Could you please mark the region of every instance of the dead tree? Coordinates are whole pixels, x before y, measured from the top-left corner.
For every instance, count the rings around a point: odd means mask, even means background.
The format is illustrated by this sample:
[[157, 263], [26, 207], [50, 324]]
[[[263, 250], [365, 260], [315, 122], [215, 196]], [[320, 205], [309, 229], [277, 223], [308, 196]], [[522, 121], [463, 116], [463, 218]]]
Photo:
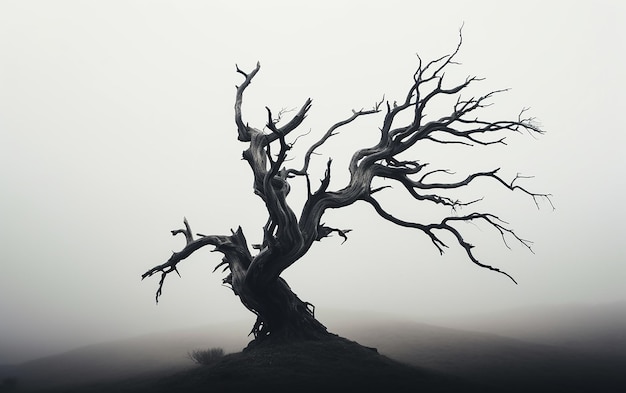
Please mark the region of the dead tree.
[[[459, 223], [482, 221], [499, 233], [505, 243], [507, 236], [530, 248], [530, 242], [521, 238], [495, 214], [477, 211], [461, 215], [456, 212], [458, 208], [472, 206], [476, 201], [463, 202], [446, 195], [446, 191], [472, 186], [477, 179], [488, 179], [509, 190], [527, 194], [537, 205], [540, 199], [545, 199], [551, 204], [548, 194], [535, 193], [520, 185], [521, 175], [507, 181], [499, 175], [499, 169], [470, 173], [460, 180], [447, 182], [430, 180], [449, 175], [444, 169], [431, 169], [426, 162], [398, 158], [418, 143], [429, 141], [438, 144], [488, 145], [505, 144], [506, 134], [512, 132], [543, 133], [532, 118], [525, 117], [525, 110], [512, 120], [482, 120], [474, 114], [490, 104], [493, 97], [502, 91], [492, 91], [480, 96], [462, 98], [460, 92], [481, 79], [472, 76], [450, 87], [444, 81], [444, 69], [454, 64], [461, 45], [460, 41], [453, 53], [423, 64], [420, 58], [410, 86], [403, 100], [392, 104], [383, 99], [370, 109], [353, 111], [349, 117], [332, 125], [305, 153], [300, 168], [288, 167], [286, 159], [295, 139], [291, 135], [302, 123], [311, 107], [312, 100], [308, 98], [291, 120], [282, 125], [267, 107], [267, 125], [260, 129], [250, 125], [243, 119], [242, 106], [244, 93], [260, 70], [260, 63], [250, 72], [235, 68], [244, 80], [236, 89], [235, 116], [238, 140], [248, 145], [242, 156], [252, 169], [254, 193], [265, 202], [268, 218], [264, 226], [262, 243], [249, 247], [241, 227], [227, 235], [194, 235], [185, 218], [184, 229], [173, 230], [172, 235], [183, 234], [186, 239], [185, 247], [171, 256], [165, 263], [154, 267], [143, 274], [142, 279], [160, 273], [161, 277], [156, 295], [157, 303], [167, 275], [175, 271], [184, 259], [205, 246], [212, 246], [224, 256], [215, 269], [222, 267], [229, 273], [223, 280], [239, 298], [245, 307], [257, 316], [252, 330], [256, 343], [271, 338], [289, 339], [322, 337], [328, 334], [325, 327], [315, 319], [313, 306], [296, 295], [281, 276], [282, 272], [303, 257], [315, 243], [335, 233], [345, 239], [349, 230], [335, 228], [321, 223], [326, 210], [343, 208], [359, 201], [367, 202], [379, 216], [397, 225], [414, 229], [425, 235], [441, 254], [448, 246], [440, 236], [446, 232], [465, 252], [469, 260], [476, 265], [505, 275], [514, 281], [510, 275], [478, 259], [459, 228]], [[378, 143], [355, 152], [348, 163], [349, 180], [343, 188], [330, 190], [332, 160], [328, 159], [324, 175], [315, 190], [309, 178], [309, 166], [316, 151], [344, 126], [361, 117], [384, 113]], [[390, 186], [373, 187], [373, 180], [382, 178], [398, 185], [417, 201], [451, 208], [455, 212], [438, 222], [423, 223], [404, 220], [389, 213], [377, 199], [377, 194]], [[457, 98], [450, 113], [432, 120], [424, 121], [427, 109], [434, 98], [442, 96]], [[300, 212], [294, 211], [288, 202], [291, 180], [301, 177], [306, 181], [306, 200]]]

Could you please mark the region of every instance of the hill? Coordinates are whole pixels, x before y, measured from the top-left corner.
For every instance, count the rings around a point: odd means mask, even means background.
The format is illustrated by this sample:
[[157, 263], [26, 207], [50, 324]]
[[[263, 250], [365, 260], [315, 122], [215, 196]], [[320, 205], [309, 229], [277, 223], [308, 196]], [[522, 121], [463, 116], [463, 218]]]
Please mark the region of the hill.
[[584, 305], [580, 304], [558, 305], [547, 305], [514, 309], [504, 311], [480, 314], [466, 315], [435, 319], [431, 322], [437, 325], [449, 326], [466, 330], [496, 334], [529, 342], [562, 347], [587, 353], [604, 355], [608, 354], [618, 357], [626, 357], [626, 301], [609, 303]]
[[368, 330], [354, 331], [350, 337], [366, 345], [376, 343], [380, 352], [404, 363], [425, 369], [458, 377], [502, 391], [513, 392], [623, 392], [626, 385], [626, 358], [610, 353], [588, 353], [565, 347], [533, 343], [489, 333], [481, 333], [410, 322], [396, 322], [392, 324], [370, 324]]
[[[36, 386], [23, 386], [23, 391], [30, 391], [54, 393], [155, 392], [204, 392], [208, 390], [223, 392], [269, 391], [330, 392], [358, 391], [363, 393], [384, 391], [407, 392], [424, 389], [429, 392], [491, 391], [484, 386], [455, 377], [403, 364], [381, 355], [375, 349], [335, 336], [323, 341], [305, 341], [294, 343], [259, 347], [252, 350], [229, 354], [211, 364], [200, 366], [174, 367], [131, 375], [125, 373], [109, 379], [99, 376], [97, 382], [85, 383], [84, 378], [72, 379], [72, 375], [79, 375], [92, 366], [90, 361], [82, 367], [77, 367], [78, 363], [64, 364], [67, 372], [65, 382], [52, 387]], [[47, 359], [58, 363], [59, 359]], [[75, 356], [66, 354], [66, 359]]]
[[[616, 309], [606, 308], [610, 315], [601, 317], [595, 309], [587, 314], [603, 329], [591, 329], [589, 325], [549, 322], [549, 317], [542, 323], [560, 327], [543, 331], [537, 327], [531, 336], [538, 339], [532, 342], [487, 332], [478, 332], [420, 323], [379, 315], [349, 312], [326, 313], [320, 317], [335, 332], [369, 347], [376, 347], [382, 356], [373, 351], [346, 340], [329, 343], [285, 347], [255, 355], [238, 352], [246, 345], [245, 323], [218, 325], [150, 335], [111, 343], [99, 344], [17, 365], [0, 371], [0, 377], [15, 376], [22, 390], [53, 389], [78, 392], [135, 391], [199, 391], [204, 386], [220, 386], [220, 391], [234, 391], [235, 386], [252, 388], [255, 380], [270, 385], [283, 381], [287, 384], [315, 387], [329, 391], [319, 383], [332, 382], [333, 387], [350, 386], [394, 388], [397, 392], [417, 386], [428, 387], [427, 391], [489, 391], [580, 392], [622, 392], [626, 384], [626, 356], [621, 350], [604, 350], [598, 345], [592, 352], [585, 343], [616, 340], [615, 332], [625, 332], [626, 325], [615, 319]], [[186, 355], [191, 349], [221, 347], [228, 353], [220, 362], [207, 367], [196, 367]], [[573, 332], [580, 330], [585, 332], [584, 338], [571, 347], [561, 340], [549, 341], [548, 337], [558, 338], [559, 328], [564, 337], [574, 337]], [[487, 325], [498, 319], [493, 316], [485, 320]], [[554, 311], [551, 315], [560, 316], [565, 314]], [[477, 331], [481, 324], [474, 324]], [[259, 391], [258, 383], [253, 389]]]
[[212, 365], [197, 368], [163, 379], [148, 387], [146, 391], [157, 392], [169, 392], [173, 391], [196, 392], [205, 391], [209, 389], [222, 392], [272, 391], [325, 392], [380, 392], [384, 391], [403, 392], [414, 392], [418, 390], [432, 392], [485, 391], [485, 387], [457, 378], [402, 364], [378, 354], [376, 350], [339, 337], [327, 340], [299, 342], [294, 344], [264, 347], [231, 355]]
[[34, 389], [51, 388], [108, 382], [118, 380], [173, 373], [194, 366], [187, 354], [194, 349], [218, 346], [229, 352], [240, 351], [246, 344], [248, 340], [244, 333], [246, 328], [242, 323], [239, 330], [236, 324], [216, 324], [207, 326], [148, 334], [117, 341], [94, 344], [59, 354], [28, 361], [21, 364], [0, 366], [0, 379], [11, 377], [17, 378], [22, 389]]

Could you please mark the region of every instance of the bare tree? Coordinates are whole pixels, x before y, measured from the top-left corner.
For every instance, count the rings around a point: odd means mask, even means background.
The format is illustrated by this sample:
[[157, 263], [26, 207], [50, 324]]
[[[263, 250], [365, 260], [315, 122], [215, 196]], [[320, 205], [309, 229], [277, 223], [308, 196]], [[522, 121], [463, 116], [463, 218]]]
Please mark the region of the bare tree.
[[[328, 334], [325, 327], [315, 319], [313, 306], [296, 295], [281, 276], [282, 272], [303, 257], [315, 243], [335, 233], [345, 240], [349, 231], [325, 225], [321, 220], [326, 210], [342, 208], [361, 200], [368, 203], [380, 217], [396, 225], [415, 229], [426, 235], [441, 254], [448, 247], [441, 235], [447, 233], [465, 252], [470, 261], [479, 266], [505, 275], [514, 281], [509, 274], [479, 260], [459, 228], [459, 223], [482, 221], [499, 232], [504, 242], [508, 236], [530, 249], [530, 242], [521, 238], [496, 214], [476, 211], [465, 215], [458, 214], [458, 208], [473, 205], [476, 201], [463, 202], [446, 195], [452, 190], [473, 185], [478, 178], [488, 179], [508, 190], [527, 194], [537, 204], [542, 197], [550, 203], [549, 194], [535, 193], [520, 185], [521, 175], [507, 181], [498, 174], [499, 169], [470, 173], [460, 180], [446, 182], [430, 180], [449, 176], [449, 171], [427, 168], [427, 163], [402, 158], [409, 149], [425, 141], [438, 144], [488, 145], [505, 144], [506, 133], [514, 132], [543, 133], [532, 118], [524, 117], [526, 110], [522, 110], [517, 118], [506, 120], [482, 120], [474, 114], [490, 104], [490, 100], [500, 91], [492, 91], [480, 96], [463, 99], [460, 93], [480, 78], [469, 77], [459, 84], [448, 87], [444, 83], [444, 69], [454, 64], [462, 39], [452, 53], [424, 64], [420, 58], [410, 86], [403, 101], [391, 104], [383, 99], [370, 109], [353, 111], [349, 117], [332, 125], [304, 154], [301, 168], [287, 167], [287, 156], [297, 138], [288, 138], [302, 123], [313, 103], [309, 98], [289, 121], [280, 125], [284, 110], [276, 117], [267, 106], [267, 124], [261, 130], [250, 125], [243, 119], [242, 106], [244, 93], [261, 68], [259, 62], [250, 73], [237, 68], [244, 81], [236, 88], [235, 119], [239, 140], [248, 146], [242, 155], [252, 169], [254, 193], [265, 203], [268, 215], [261, 244], [249, 246], [240, 227], [229, 235], [194, 235], [186, 218], [183, 229], [173, 230], [172, 235], [183, 234], [186, 239], [185, 247], [171, 256], [168, 261], [143, 273], [142, 279], [160, 272], [161, 276], [156, 296], [157, 303], [167, 275], [176, 271], [179, 263], [196, 251], [206, 246], [212, 246], [225, 256], [215, 269], [222, 267], [230, 273], [222, 280], [257, 318], [252, 330], [256, 343], [268, 339], [320, 338]], [[325, 173], [315, 190], [309, 178], [309, 167], [315, 152], [344, 126], [362, 117], [384, 112], [378, 144], [355, 151], [348, 164], [349, 180], [343, 188], [329, 191], [332, 159], [327, 160]], [[386, 179], [401, 186], [416, 201], [449, 207], [454, 211], [439, 222], [423, 223], [404, 220], [389, 213], [380, 203], [377, 194], [390, 186], [373, 186], [374, 179]], [[434, 120], [424, 121], [427, 109], [434, 98], [443, 96], [456, 98], [450, 113]], [[287, 200], [292, 179], [302, 177], [306, 184], [306, 200], [300, 212], [294, 211]]]

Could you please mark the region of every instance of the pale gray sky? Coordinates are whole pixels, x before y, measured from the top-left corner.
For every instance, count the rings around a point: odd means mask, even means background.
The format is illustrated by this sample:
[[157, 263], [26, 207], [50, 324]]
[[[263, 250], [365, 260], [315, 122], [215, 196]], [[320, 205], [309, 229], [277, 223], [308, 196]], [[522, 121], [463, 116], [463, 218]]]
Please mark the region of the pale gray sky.
[[[328, 225], [354, 229], [347, 243], [331, 237], [284, 274], [296, 293], [319, 308], [379, 309], [414, 319], [443, 314], [504, 309], [533, 304], [596, 303], [626, 299], [625, 247], [621, 227], [626, 218], [620, 203], [626, 199], [623, 154], [626, 138], [620, 115], [625, 101], [626, 5], [621, 1], [423, 1], [244, 1], [4, 1], [0, 6], [0, 344], [21, 342], [44, 351], [151, 331], [252, 317], [211, 270], [221, 257], [205, 250], [179, 266], [183, 278], [169, 277], [159, 306], [153, 304], [158, 278], [140, 282], [140, 274], [182, 247], [183, 239], [172, 238], [168, 230], [179, 228], [185, 215], [196, 232], [223, 234], [241, 224], [250, 241], [258, 240], [266, 217], [261, 201], [251, 193], [251, 174], [239, 155], [245, 146], [237, 142], [233, 116], [234, 86], [242, 81], [233, 64], [249, 71], [259, 59], [263, 68], [246, 93], [244, 108], [249, 123], [263, 126], [266, 105], [275, 109], [297, 107], [309, 96], [315, 101], [304, 127], [312, 135], [299, 141], [302, 146], [356, 109], [370, 106], [384, 94], [391, 100], [403, 98], [417, 64], [415, 52], [430, 60], [454, 49], [463, 22], [464, 44], [458, 60], [464, 63], [449, 72], [451, 82], [472, 74], [487, 78], [474, 93], [507, 87], [513, 90], [498, 98], [490, 113], [502, 117], [514, 116], [527, 105], [549, 133], [542, 137], [512, 136], [507, 148], [416, 150], [415, 158], [432, 160], [454, 170], [503, 168], [504, 174], [536, 175], [526, 184], [535, 191], [554, 193], [555, 212], [545, 203], [537, 211], [531, 199], [481, 183], [472, 195], [487, 195], [482, 207], [496, 210], [523, 237], [534, 240], [536, 255], [515, 244], [509, 251], [488, 227], [467, 227], [482, 259], [511, 273], [520, 284], [473, 265], [454, 247], [441, 258], [422, 233], [390, 226], [364, 205], [328, 214]], [[346, 156], [376, 139], [379, 116], [356, 123], [322, 149], [318, 162], [334, 157], [335, 186], [340, 186]], [[398, 191], [385, 200], [400, 214], [427, 218], [429, 206], [412, 204]], [[0, 357], [0, 362], [20, 358], [13, 353]]]

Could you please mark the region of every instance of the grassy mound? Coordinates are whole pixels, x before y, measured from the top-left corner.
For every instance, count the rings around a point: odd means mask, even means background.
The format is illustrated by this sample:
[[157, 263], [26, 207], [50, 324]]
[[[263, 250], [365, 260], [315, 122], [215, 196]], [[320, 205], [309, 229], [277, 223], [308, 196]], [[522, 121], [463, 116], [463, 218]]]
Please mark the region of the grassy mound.
[[261, 346], [247, 351], [227, 355], [213, 364], [202, 366], [162, 379], [150, 387], [150, 391], [161, 391], [200, 392], [211, 391], [228, 392], [265, 391], [332, 392], [380, 392], [384, 391], [405, 392], [448, 392], [473, 390], [465, 382], [401, 364], [377, 353], [375, 349], [364, 347], [354, 342], [338, 337], [331, 337], [321, 341], [309, 341]]

